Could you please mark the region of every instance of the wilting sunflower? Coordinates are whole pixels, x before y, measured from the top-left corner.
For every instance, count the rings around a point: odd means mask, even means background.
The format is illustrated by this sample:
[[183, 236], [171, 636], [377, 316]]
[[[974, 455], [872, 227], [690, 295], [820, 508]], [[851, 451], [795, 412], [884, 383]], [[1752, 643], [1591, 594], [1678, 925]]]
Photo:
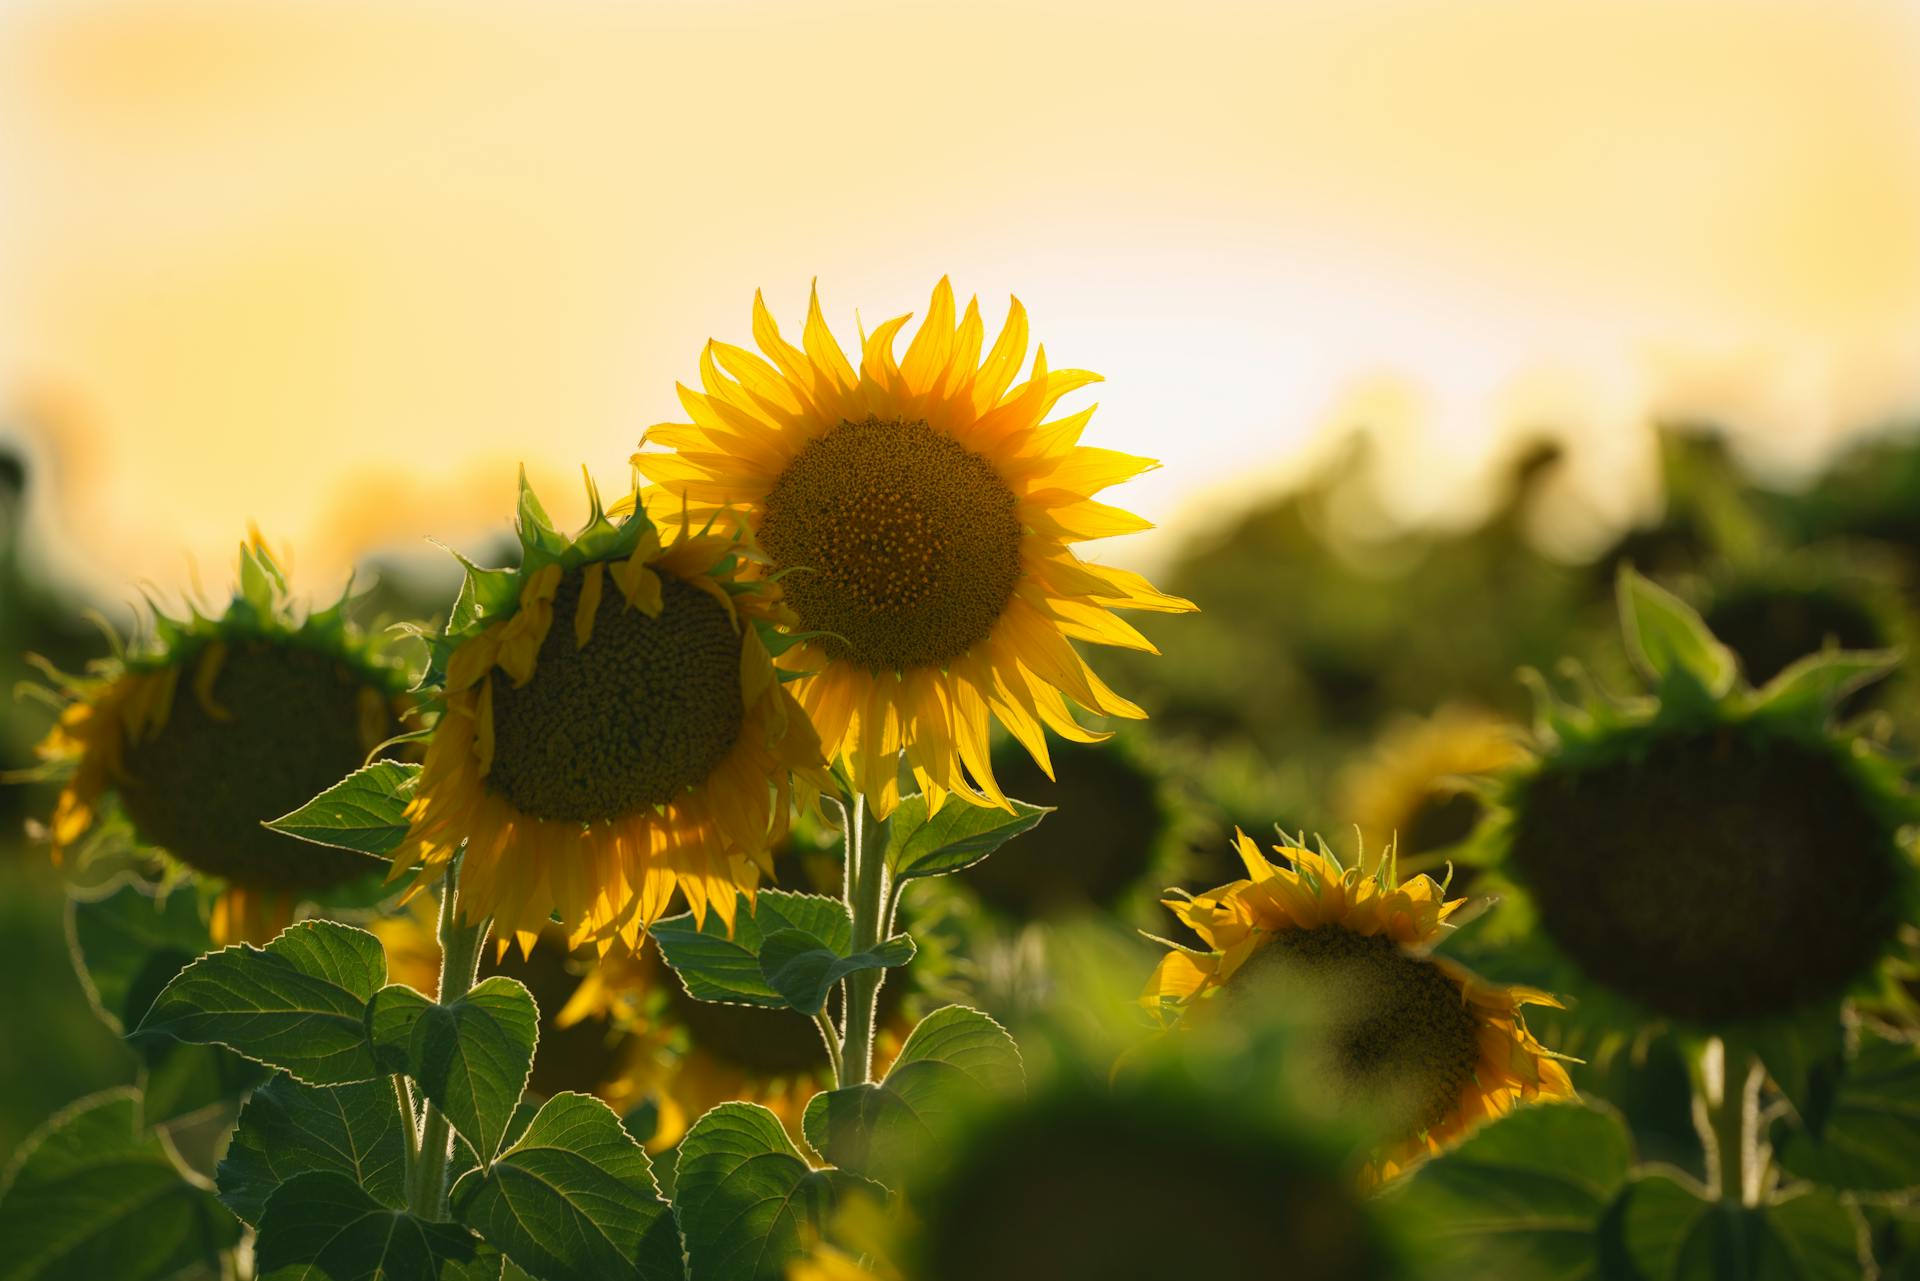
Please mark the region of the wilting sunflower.
[[700, 918], [711, 905], [730, 925], [738, 890], [752, 891], [771, 866], [768, 849], [785, 828], [794, 794], [806, 805], [829, 781], [812, 728], [774, 672], [759, 626], [783, 618], [771, 583], [743, 580], [744, 550], [729, 532], [687, 532], [667, 546], [641, 511], [610, 520], [589, 481], [590, 518], [573, 539], [557, 534], [523, 477], [517, 523], [523, 561], [517, 570], [468, 569], [467, 580], [435, 654], [444, 671], [445, 706], [408, 811], [410, 833], [394, 855], [393, 875], [419, 867], [416, 885], [439, 876], [464, 845], [459, 898], [469, 919], [495, 918], [503, 939], [516, 934], [525, 951], [555, 911], [575, 941], [632, 945], [680, 889]]
[[130, 820], [139, 838], [196, 871], [225, 881], [210, 923], [215, 942], [265, 941], [291, 921], [296, 902], [379, 870], [378, 860], [266, 830], [261, 823], [288, 813], [363, 764], [369, 754], [402, 731], [405, 676], [345, 623], [346, 596], [326, 610], [302, 614], [290, 601], [285, 573], [256, 533], [240, 550], [238, 591], [217, 619], [192, 608], [184, 621], [153, 610], [150, 636], [78, 677], [55, 674], [65, 706], [55, 727], [38, 748], [47, 776], [65, 779], [48, 826], [53, 857], [61, 860], [93, 827], [109, 797]]
[[1235, 844], [1249, 876], [1205, 894], [1165, 900], [1168, 907], [1209, 945], [1207, 952], [1176, 948], [1161, 959], [1142, 1001], [1165, 1018], [1206, 1017], [1282, 986], [1305, 1001], [1324, 1055], [1317, 1080], [1343, 1101], [1372, 1109], [1391, 1140], [1373, 1167], [1383, 1179], [1527, 1098], [1569, 1096], [1573, 1090], [1565, 1070], [1526, 1028], [1522, 1006], [1559, 1004], [1544, 991], [1487, 983], [1453, 961], [1432, 954], [1464, 899], [1445, 900], [1443, 886], [1423, 874], [1396, 885], [1390, 860], [1377, 874], [1342, 867], [1329, 851], [1276, 846], [1286, 863], [1271, 863], [1243, 833]]
[[1427, 865], [1425, 857], [1447, 851], [1472, 835], [1483, 813], [1483, 803], [1471, 783], [1521, 759], [1526, 752], [1517, 727], [1491, 714], [1460, 706], [1445, 706], [1426, 718], [1404, 718], [1388, 728], [1365, 759], [1347, 769], [1340, 783], [1337, 810], [1342, 820], [1361, 831], [1389, 835], [1403, 868], [1410, 870]]
[[1758, 691], [1741, 678], [1735, 656], [1710, 633], [1698, 615], [1671, 594], [1627, 570], [1619, 585], [1628, 648], [1655, 695], [1622, 702], [1588, 688], [1580, 706], [1567, 705], [1540, 685], [1538, 756], [1507, 771], [1479, 851], [1516, 890], [1518, 916], [1537, 922], [1529, 942], [1544, 948], [1556, 978], [1581, 997], [1578, 1018], [1593, 1029], [1626, 1035], [1662, 1021], [1716, 1035], [1809, 1018], [1837, 1028], [1842, 998], [1890, 989], [1881, 965], [1913, 911], [1915, 876], [1906, 826], [1920, 814], [1897, 766], [1865, 740], [1832, 727], [1835, 702], [1892, 666], [1894, 654], [1829, 651], [1795, 660]]
[[1027, 318], [1019, 301], [983, 360], [984, 327], [975, 301], [957, 321], [951, 287], [943, 278], [903, 359], [893, 347], [909, 316], [887, 320], [865, 338], [857, 371], [827, 328], [815, 294], [799, 348], [787, 342], [757, 296], [752, 331], [766, 358], [712, 341], [701, 358], [702, 391], [680, 390], [692, 423], [657, 425], [642, 439], [676, 452], [635, 454], [633, 465], [700, 521], [723, 509], [745, 517], [780, 578], [802, 639], [777, 659], [785, 670], [807, 674], [793, 684], [831, 759], [842, 760], [880, 817], [897, 805], [900, 751], [932, 807], [952, 793], [977, 804], [1006, 805], [990, 761], [989, 726], [995, 717], [1050, 771], [1043, 726], [1077, 743], [1101, 737], [1078, 723], [1066, 699], [1097, 715], [1139, 719], [1140, 709], [1108, 688], [1075, 651], [1073, 640], [1153, 650], [1114, 609], [1180, 612], [1193, 608], [1130, 572], [1079, 560], [1074, 543], [1147, 528], [1147, 523], [1091, 496], [1154, 466], [1149, 460], [1078, 444], [1093, 408], [1048, 422], [1061, 396], [1097, 380], [1090, 372], [1049, 369], [1041, 347], [1027, 380], [1014, 385], [1027, 353]]

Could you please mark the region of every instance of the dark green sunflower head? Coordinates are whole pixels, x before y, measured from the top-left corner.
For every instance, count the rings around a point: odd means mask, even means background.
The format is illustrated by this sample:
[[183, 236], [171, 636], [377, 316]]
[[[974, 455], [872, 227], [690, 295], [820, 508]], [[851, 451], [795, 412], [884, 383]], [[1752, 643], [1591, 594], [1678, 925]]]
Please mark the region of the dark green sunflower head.
[[1870, 989], [1914, 904], [1914, 870], [1905, 827], [1920, 813], [1893, 762], [1832, 723], [1837, 700], [1888, 670], [1896, 654], [1829, 650], [1794, 660], [1758, 690], [1741, 678], [1736, 657], [1685, 603], [1628, 569], [1618, 583], [1627, 648], [1651, 693], [1622, 701], [1588, 688], [1578, 706], [1561, 701], [1539, 683], [1538, 755], [1505, 776], [1484, 849], [1522, 896], [1539, 943], [1565, 967], [1553, 981], [1587, 998], [1587, 1015], [1641, 1026], [1649, 1017], [1716, 1033], [1835, 1013], [1843, 997]]

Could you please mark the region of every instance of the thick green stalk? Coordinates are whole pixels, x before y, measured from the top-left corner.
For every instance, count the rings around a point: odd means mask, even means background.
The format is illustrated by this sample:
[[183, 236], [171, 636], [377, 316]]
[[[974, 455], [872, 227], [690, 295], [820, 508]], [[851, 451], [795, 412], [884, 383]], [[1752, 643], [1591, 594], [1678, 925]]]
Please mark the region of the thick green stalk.
[[[481, 950], [492, 922], [463, 923], [458, 906], [457, 881], [459, 865], [457, 860], [448, 870], [443, 884], [439, 928], [442, 961], [437, 1002], [447, 1005], [468, 993], [476, 981]], [[416, 1216], [439, 1221], [446, 1218], [447, 1171], [453, 1134], [446, 1117], [430, 1102], [425, 1102], [418, 1161], [409, 1190], [409, 1208]]]
[[[850, 835], [847, 906], [853, 921], [853, 948], [856, 952], [872, 949], [881, 939], [888, 896], [885, 857], [888, 834], [887, 821], [873, 818], [863, 799], [857, 797], [847, 823]], [[877, 997], [885, 972], [878, 969], [856, 971], [845, 980], [844, 1030], [839, 1078], [842, 1088], [871, 1081], [871, 1060]]]
[[1724, 1203], [1743, 1206], [1752, 1204], [1757, 1190], [1752, 1173], [1758, 1139], [1758, 1086], [1762, 1070], [1756, 1058], [1740, 1048], [1717, 1039], [1708, 1045], [1695, 1072], [1696, 1088], [1700, 1094], [1699, 1112], [1705, 1112], [1705, 1127], [1712, 1146], [1711, 1180]]

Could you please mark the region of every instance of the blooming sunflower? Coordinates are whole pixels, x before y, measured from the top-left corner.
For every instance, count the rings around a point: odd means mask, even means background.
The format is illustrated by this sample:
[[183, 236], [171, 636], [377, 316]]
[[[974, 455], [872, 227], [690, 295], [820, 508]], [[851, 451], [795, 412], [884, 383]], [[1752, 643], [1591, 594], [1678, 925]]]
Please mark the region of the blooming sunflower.
[[218, 618], [191, 607], [187, 619], [174, 619], [153, 607], [150, 635], [79, 677], [53, 673], [64, 706], [57, 723], [38, 748], [46, 776], [63, 780], [48, 830], [53, 857], [59, 862], [94, 828], [109, 797], [130, 820], [138, 837], [189, 868], [225, 881], [210, 920], [215, 942], [265, 941], [291, 921], [296, 902], [378, 870], [378, 861], [353, 852], [315, 845], [263, 828], [363, 764], [367, 756], [403, 730], [405, 675], [346, 624], [346, 595], [328, 609], [302, 613], [292, 604], [285, 573], [256, 532], [240, 549], [238, 590]]
[[976, 301], [956, 320], [953, 291], [943, 278], [903, 358], [895, 359], [894, 343], [910, 316], [887, 320], [865, 338], [857, 371], [833, 338], [813, 297], [799, 348], [788, 343], [757, 295], [752, 330], [764, 356], [712, 341], [701, 358], [702, 391], [680, 389], [691, 423], [656, 425], [642, 439], [675, 451], [637, 453], [633, 465], [697, 520], [719, 510], [738, 512], [751, 526], [784, 588], [802, 639], [779, 656], [831, 759], [840, 760], [881, 818], [897, 805], [900, 752], [933, 809], [951, 793], [976, 804], [1007, 806], [990, 761], [989, 726], [995, 717], [1050, 771], [1044, 728], [1078, 743], [1101, 737], [1078, 723], [1066, 699], [1097, 715], [1139, 719], [1145, 714], [1095, 676], [1070, 642], [1078, 640], [1151, 651], [1153, 646], [1113, 610], [1188, 611], [1191, 603], [1159, 592], [1138, 574], [1079, 560], [1072, 545], [1149, 526], [1091, 495], [1155, 466], [1151, 461], [1077, 443], [1094, 409], [1047, 421], [1060, 397], [1098, 379], [1083, 370], [1049, 370], [1042, 346], [1027, 380], [1014, 385], [1026, 356], [1028, 321], [1019, 301], [983, 360], [984, 329]]
[[1423, 874], [1396, 885], [1390, 860], [1377, 874], [1342, 867], [1330, 853], [1297, 846], [1275, 847], [1291, 866], [1270, 862], [1244, 833], [1236, 833], [1236, 848], [1249, 876], [1202, 895], [1166, 899], [1166, 905], [1209, 945], [1207, 953], [1177, 947], [1164, 957], [1149, 982], [1142, 1002], [1169, 1021], [1221, 1008], [1221, 994], [1257, 992], [1265, 982], [1296, 984], [1314, 1003], [1327, 1059], [1321, 1079], [1342, 1097], [1391, 1109], [1390, 1143], [1374, 1164], [1383, 1179], [1526, 1099], [1572, 1095], [1568, 1073], [1526, 1028], [1522, 1006], [1559, 1004], [1544, 991], [1488, 983], [1434, 951], [1464, 899], [1445, 900], [1443, 886]]
[[1337, 810], [1343, 821], [1361, 831], [1391, 834], [1401, 867], [1412, 870], [1471, 836], [1484, 808], [1471, 782], [1520, 760], [1526, 753], [1518, 729], [1498, 716], [1452, 704], [1425, 718], [1405, 718], [1390, 726], [1364, 760], [1348, 768], [1340, 781]]
[[1898, 999], [1884, 966], [1904, 921], [1913, 919], [1916, 883], [1908, 826], [1920, 813], [1896, 763], [1831, 721], [1837, 702], [1893, 665], [1897, 655], [1827, 650], [1794, 661], [1758, 690], [1742, 679], [1735, 656], [1680, 599], [1628, 570], [1619, 581], [1627, 645], [1654, 696], [1619, 701], [1589, 688], [1575, 707], [1539, 684], [1538, 751], [1500, 776], [1495, 811], [1476, 851], [1511, 888], [1517, 919], [1533, 922], [1525, 941], [1543, 952], [1554, 979], [1582, 997], [1578, 1017], [1597, 1031], [1625, 1036], [1661, 1023], [1718, 1036], [1813, 1020], [1837, 1034], [1841, 1001], [1879, 992]]
[[808, 805], [829, 780], [813, 729], [775, 673], [759, 627], [784, 617], [773, 584], [743, 578], [744, 550], [732, 534], [687, 531], [667, 546], [642, 511], [609, 519], [589, 479], [589, 522], [571, 539], [557, 533], [522, 476], [517, 525], [523, 560], [517, 571], [468, 568], [465, 586], [435, 652], [446, 700], [407, 813], [411, 830], [394, 855], [393, 876], [417, 868], [416, 885], [435, 879], [463, 848], [460, 901], [469, 920], [491, 917], [526, 950], [556, 911], [575, 942], [635, 944], [679, 888], [698, 918], [712, 907], [731, 925], [737, 889], [751, 893], [771, 866], [768, 850], [786, 826], [793, 797]]

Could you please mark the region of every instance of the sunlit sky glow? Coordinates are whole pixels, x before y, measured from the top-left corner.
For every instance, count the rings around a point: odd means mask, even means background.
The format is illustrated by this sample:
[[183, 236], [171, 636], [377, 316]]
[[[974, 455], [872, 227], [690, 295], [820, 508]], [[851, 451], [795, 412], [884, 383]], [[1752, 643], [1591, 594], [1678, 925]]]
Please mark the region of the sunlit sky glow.
[[[1650, 414], [1723, 416], [1775, 466], [1805, 465], [1841, 433], [1912, 406], [1920, 372], [1920, 9], [1851, 0], [1377, 0], [1274, 4], [615, 4], [558, 0], [92, 1], [0, 9], [0, 402], [46, 475], [36, 528], [64, 570], [106, 590], [224, 565], [248, 518], [299, 548], [303, 569], [324, 583], [364, 550], [440, 536], [467, 546], [504, 525], [516, 462], [566, 494], [551, 506], [575, 516], [578, 464], [615, 483], [644, 427], [679, 415], [674, 393], [709, 335], [745, 342], [754, 288], [796, 327], [814, 276], [836, 327], [918, 309], [942, 272], [997, 320], [1018, 292], [1054, 362], [1105, 372], [1091, 440], [1165, 461], [1120, 496], [1177, 534], [1297, 470], [1341, 425], [1372, 424], [1392, 446], [1391, 499], [1409, 517], [1470, 513], [1496, 455], [1518, 432], [1549, 427], [1576, 442], [1562, 541], [1646, 503]], [[1117, 542], [1110, 559], [1148, 563], [1166, 548], [1164, 530]]]

